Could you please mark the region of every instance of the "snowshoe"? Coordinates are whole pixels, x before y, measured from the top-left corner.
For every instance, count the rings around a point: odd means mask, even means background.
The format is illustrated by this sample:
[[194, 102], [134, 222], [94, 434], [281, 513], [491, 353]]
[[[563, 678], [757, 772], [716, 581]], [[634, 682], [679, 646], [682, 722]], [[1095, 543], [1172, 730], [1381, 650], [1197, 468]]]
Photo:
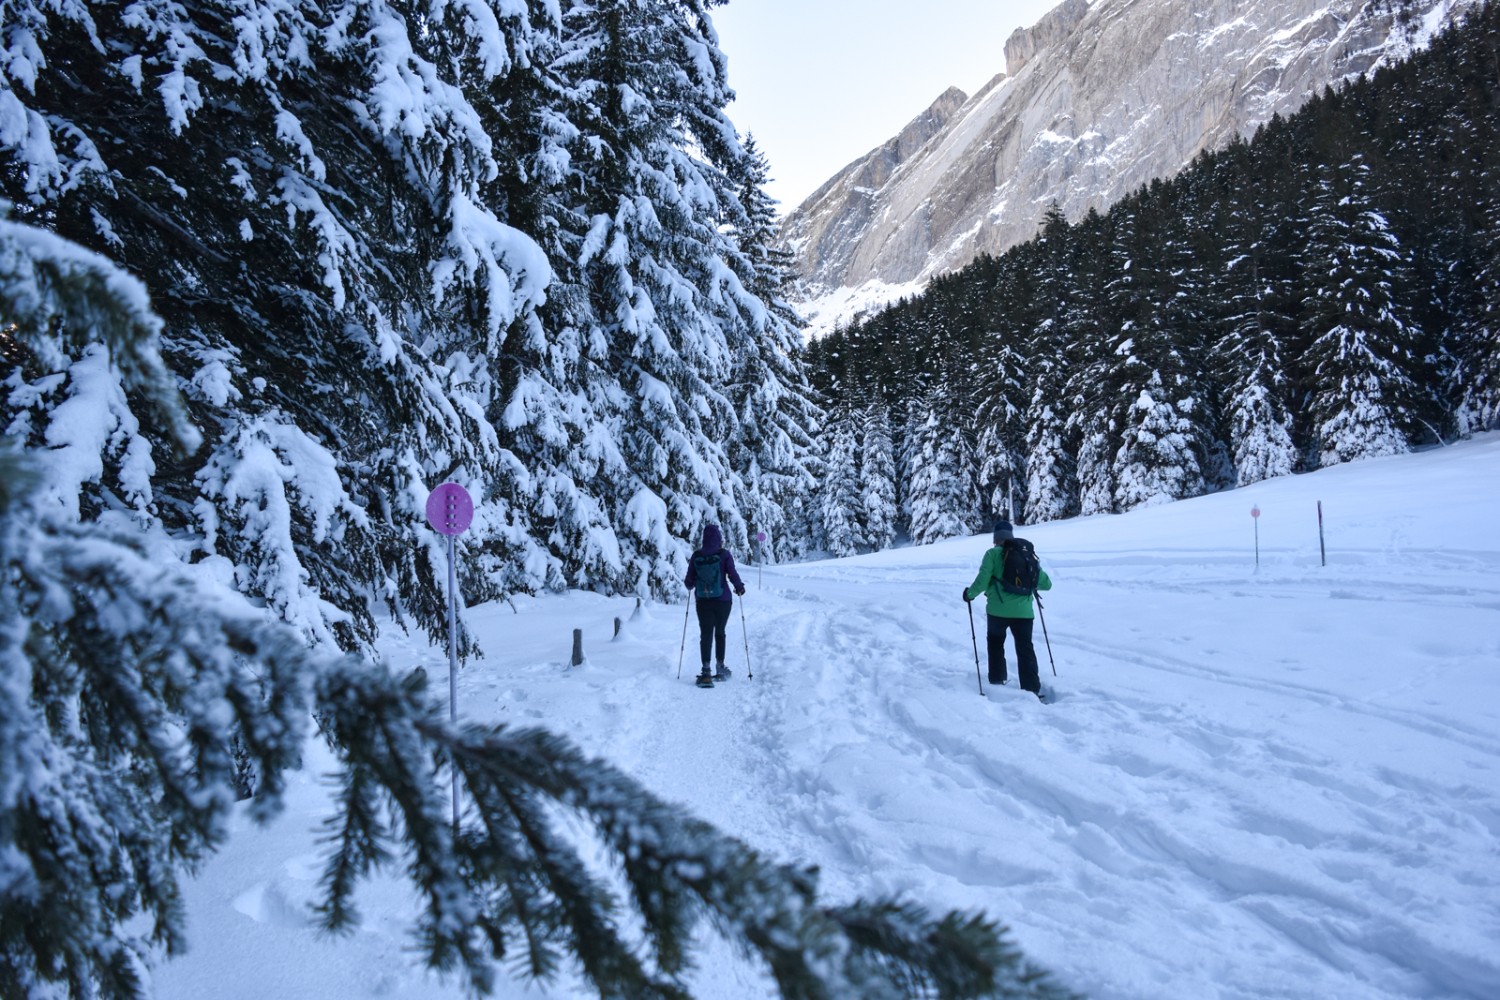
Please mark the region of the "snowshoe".
[[696, 685], [701, 688], [712, 688], [714, 685], [714, 678], [706, 668], [696, 677]]
[[717, 682], [723, 682], [727, 681], [731, 678], [732, 674], [731, 670], [725, 665], [721, 663], [717, 667], [716, 671], [713, 676], [713, 680]]

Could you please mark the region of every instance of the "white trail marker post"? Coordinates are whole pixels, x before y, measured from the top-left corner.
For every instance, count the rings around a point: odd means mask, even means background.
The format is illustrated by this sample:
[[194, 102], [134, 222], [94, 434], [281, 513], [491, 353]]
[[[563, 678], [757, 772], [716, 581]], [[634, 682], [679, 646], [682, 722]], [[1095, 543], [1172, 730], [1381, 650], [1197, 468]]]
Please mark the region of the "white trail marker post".
[[1253, 505], [1251, 513], [1255, 530], [1255, 566], [1258, 572], [1259, 561], [1258, 550], [1258, 519], [1261, 513], [1258, 505]]
[[[468, 528], [472, 520], [474, 509], [472, 499], [463, 486], [448, 481], [434, 489], [427, 500], [426, 513], [429, 524], [437, 531], [448, 537], [448, 557], [447, 562], [448, 584], [450, 721], [456, 724], [456, 680], [457, 666], [456, 643], [456, 616], [457, 594], [455, 559], [456, 536]], [[452, 819], [455, 835], [459, 824], [459, 784], [456, 764], [452, 771], [453, 811]]]

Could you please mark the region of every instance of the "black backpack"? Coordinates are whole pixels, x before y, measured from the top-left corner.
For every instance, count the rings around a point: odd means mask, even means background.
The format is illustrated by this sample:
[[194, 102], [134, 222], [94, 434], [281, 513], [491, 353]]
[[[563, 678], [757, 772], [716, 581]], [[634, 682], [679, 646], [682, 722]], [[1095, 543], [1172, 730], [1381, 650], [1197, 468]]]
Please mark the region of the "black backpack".
[[1040, 565], [1031, 542], [1020, 537], [1003, 541], [1004, 554], [999, 586], [1005, 593], [1021, 595], [1033, 595], [1037, 589], [1040, 573]]
[[695, 597], [699, 599], [712, 599], [722, 597], [724, 592], [724, 584], [721, 552], [708, 554], [695, 554], [692, 560], [695, 572]]

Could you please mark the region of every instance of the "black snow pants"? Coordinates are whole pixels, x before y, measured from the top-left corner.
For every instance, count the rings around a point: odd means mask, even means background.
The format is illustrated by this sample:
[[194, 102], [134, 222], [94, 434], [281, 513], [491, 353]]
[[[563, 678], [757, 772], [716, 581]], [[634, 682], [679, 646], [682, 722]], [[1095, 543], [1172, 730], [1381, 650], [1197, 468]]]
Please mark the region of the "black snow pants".
[[726, 628], [731, 615], [732, 601], [714, 598], [696, 600], [697, 616], [700, 628], [700, 644], [701, 662], [706, 666], [710, 664], [710, 652], [716, 650], [716, 663], [723, 663], [725, 659], [727, 640]]
[[1004, 646], [1007, 629], [1012, 634], [1014, 640], [1020, 686], [1024, 690], [1034, 693], [1040, 692], [1040, 682], [1038, 660], [1032, 641], [1034, 618], [1009, 618], [987, 615], [987, 632], [988, 678], [991, 684], [1004, 683], [1008, 677]]

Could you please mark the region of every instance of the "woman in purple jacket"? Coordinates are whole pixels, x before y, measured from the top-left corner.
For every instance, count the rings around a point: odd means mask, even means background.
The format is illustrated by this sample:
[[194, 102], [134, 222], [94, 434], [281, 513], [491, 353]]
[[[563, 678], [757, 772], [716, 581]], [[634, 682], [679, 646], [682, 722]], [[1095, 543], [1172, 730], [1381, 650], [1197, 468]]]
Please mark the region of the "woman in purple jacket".
[[[707, 688], [716, 680], [725, 682], [732, 674], [725, 664], [727, 640], [726, 627], [732, 611], [731, 584], [733, 594], [744, 595], [745, 588], [736, 569], [732, 554], [723, 547], [721, 529], [716, 523], [704, 526], [701, 546], [690, 559], [684, 584], [694, 593], [700, 630], [700, 649], [702, 669], [696, 683]], [[716, 672], [710, 673], [710, 653], [716, 653]]]

